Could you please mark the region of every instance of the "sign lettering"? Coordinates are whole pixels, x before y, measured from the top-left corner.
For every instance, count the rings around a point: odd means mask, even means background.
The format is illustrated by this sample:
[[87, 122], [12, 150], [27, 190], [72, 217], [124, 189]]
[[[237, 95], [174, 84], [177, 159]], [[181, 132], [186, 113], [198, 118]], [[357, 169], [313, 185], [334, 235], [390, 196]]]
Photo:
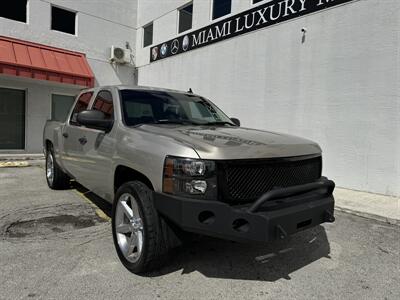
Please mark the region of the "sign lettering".
[[302, 16], [352, 1], [355, 0], [275, 0], [258, 6], [210, 25], [191, 32], [184, 35], [152, 47], [150, 50], [150, 62], [152, 62], [202, 47], [246, 33]]

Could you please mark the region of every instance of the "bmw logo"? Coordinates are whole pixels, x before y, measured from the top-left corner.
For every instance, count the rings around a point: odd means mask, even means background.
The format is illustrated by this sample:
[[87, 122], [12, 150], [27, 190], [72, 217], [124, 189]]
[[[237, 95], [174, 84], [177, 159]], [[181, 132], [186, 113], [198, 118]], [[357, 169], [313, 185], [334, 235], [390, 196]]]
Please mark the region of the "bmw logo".
[[189, 37], [186, 35], [183, 39], [182, 45], [182, 49], [185, 51], [188, 49], [189, 45]]
[[165, 43], [161, 46], [160, 53], [161, 57], [165, 57], [166, 56], [168, 47], [166, 43]]

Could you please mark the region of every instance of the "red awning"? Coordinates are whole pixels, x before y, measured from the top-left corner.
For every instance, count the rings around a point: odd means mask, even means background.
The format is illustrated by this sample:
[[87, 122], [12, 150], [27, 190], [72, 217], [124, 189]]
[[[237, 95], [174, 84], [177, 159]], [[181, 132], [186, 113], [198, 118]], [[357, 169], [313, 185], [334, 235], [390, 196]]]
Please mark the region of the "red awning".
[[0, 36], [0, 74], [10, 75], [70, 84], [82, 86], [93, 87], [94, 83], [94, 76], [84, 54], [24, 41]]

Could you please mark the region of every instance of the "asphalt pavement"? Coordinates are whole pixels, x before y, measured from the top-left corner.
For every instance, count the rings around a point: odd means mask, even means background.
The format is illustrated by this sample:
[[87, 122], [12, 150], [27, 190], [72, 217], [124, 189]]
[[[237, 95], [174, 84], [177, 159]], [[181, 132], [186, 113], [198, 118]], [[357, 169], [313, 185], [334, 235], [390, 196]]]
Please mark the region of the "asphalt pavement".
[[38, 166], [16, 168], [0, 168], [0, 299], [118, 299], [122, 298], [137, 299], [359, 299], [400, 299], [400, 227], [382, 222], [336, 211], [336, 222], [301, 232], [283, 241], [262, 245], [248, 245], [204, 237], [175, 250], [163, 270], [144, 276], [137, 276], [126, 270], [119, 261], [114, 249], [109, 218], [109, 205], [78, 186], [67, 191], [52, 191], [46, 186], [43, 167]]

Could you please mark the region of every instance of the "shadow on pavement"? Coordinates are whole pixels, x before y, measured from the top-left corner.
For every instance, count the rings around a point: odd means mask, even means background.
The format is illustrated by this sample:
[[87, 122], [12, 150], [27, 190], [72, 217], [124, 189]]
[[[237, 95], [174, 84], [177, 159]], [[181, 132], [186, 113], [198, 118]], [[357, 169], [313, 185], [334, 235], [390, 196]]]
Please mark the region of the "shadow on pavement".
[[201, 237], [198, 241], [187, 244], [182, 247], [175, 250], [171, 256], [171, 260], [161, 271], [150, 274], [147, 276], [156, 277], [180, 270], [185, 274], [197, 271], [209, 278], [239, 279], [246, 280], [275, 281], [281, 278], [290, 279], [290, 274], [324, 257], [329, 258], [330, 247], [325, 230], [321, 225], [316, 227], [296, 234], [282, 241], [272, 242], [268, 244], [244, 244], [216, 239], [208, 237]]
[[[325, 230], [321, 225], [317, 227], [300, 232], [281, 241], [277, 241], [266, 244], [244, 244], [203, 236], [191, 242], [186, 242], [183, 246], [173, 250], [165, 267], [159, 271], [153, 272], [144, 276], [151, 277], [157, 277], [181, 270], [183, 275], [197, 271], [209, 278], [238, 279], [246, 280], [275, 281], [281, 278], [290, 280], [290, 274], [324, 257], [329, 258], [330, 247]], [[75, 182], [71, 186], [82, 193], [111, 218], [112, 205]]]
[[71, 188], [75, 189], [86, 197], [99, 208], [109, 217], [111, 218], [112, 210], [112, 205], [103, 199], [99, 197], [78, 183], [74, 181], [71, 181]]

